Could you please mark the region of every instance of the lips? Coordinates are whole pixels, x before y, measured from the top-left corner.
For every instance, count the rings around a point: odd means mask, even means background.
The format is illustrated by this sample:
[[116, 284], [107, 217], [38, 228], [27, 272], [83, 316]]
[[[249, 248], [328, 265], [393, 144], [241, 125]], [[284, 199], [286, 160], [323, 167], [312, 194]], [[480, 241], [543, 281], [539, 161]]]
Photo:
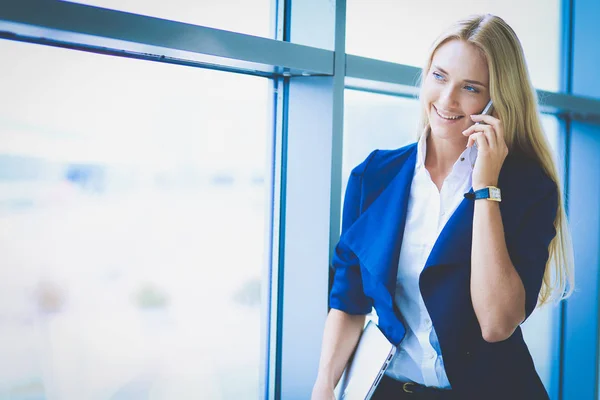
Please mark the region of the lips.
[[449, 113], [441, 112], [434, 106], [432, 105], [436, 112], [439, 117], [445, 120], [450, 121], [456, 121], [464, 117], [465, 116], [459, 115], [453, 115]]

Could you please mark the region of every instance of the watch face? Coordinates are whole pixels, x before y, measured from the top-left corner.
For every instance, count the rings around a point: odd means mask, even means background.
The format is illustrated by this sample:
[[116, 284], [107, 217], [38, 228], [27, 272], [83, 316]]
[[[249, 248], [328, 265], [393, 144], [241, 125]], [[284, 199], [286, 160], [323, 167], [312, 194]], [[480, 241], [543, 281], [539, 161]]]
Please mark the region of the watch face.
[[489, 188], [489, 192], [490, 198], [496, 200], [500, 200], [501, 198], [501, 194], [500, 189], [496, 188]]

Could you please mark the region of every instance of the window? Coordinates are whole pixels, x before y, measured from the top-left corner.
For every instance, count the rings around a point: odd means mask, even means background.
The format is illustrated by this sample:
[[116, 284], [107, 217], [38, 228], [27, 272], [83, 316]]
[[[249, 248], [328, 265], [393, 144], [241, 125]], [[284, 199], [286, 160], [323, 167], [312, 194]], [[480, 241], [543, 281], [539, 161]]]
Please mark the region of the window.
[[273, 19], [275, 0], [256, 0], [252, 1], [238, 0], [207, 1], [177, 0], [167, 2], [138, 0], [73, 0], [73, 2], [104, 8], [111, 9], [198, 25], [263, 37], [274, 38]]
[[262, 323], [266, 305], [261, 299], [265, 241], [266, 167], [271, 162], [266, 140], [271, 132], [269, 79], [197, 69], [0, 40], [0, 52], [12, 55], [0, 65], [4, 93], [0, 115], [0, 251], [3, 256], [0, 284], [0, 392], [13, 399], [50, 398], [106, 399], [259, 398]]
[[403, 0], [395, 1], [384, 1], [348, 0], [347, 9], [347, 32], [346, 51], [351, 54], [422, 67], [430, 47], [434, 40], [448, 26], [458, 20], [473, 14], [490, 13], [500, 16], [514, 29], [522, 43], [534, 86], [540, 89], [557, 91], [559, 86], [559, 68], [561, 36], [561, 23], [560, 18], [561, 4], [559, 0], [544, 1], [540, 0], [512, 0], [502, 1], [486, 0], [475, 2], [467, 0], [454, 0], [445, 2], [436, 0], [414, 1]]

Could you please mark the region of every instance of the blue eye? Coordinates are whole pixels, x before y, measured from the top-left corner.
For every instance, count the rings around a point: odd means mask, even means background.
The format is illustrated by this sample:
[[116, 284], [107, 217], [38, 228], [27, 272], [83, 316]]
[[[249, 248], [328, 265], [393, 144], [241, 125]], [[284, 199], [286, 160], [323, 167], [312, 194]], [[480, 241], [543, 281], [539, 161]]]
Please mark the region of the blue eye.
[[433, 73], [432, 73], [435, 79], [438, 80], [443, 80], [443, 76], [438, 73], [434, 71]]
[[466, 88], [468, 92], [469, 91], [473, 93], [479, 93], [479, 90], [472, 86], [465, 86], [465, 90]]

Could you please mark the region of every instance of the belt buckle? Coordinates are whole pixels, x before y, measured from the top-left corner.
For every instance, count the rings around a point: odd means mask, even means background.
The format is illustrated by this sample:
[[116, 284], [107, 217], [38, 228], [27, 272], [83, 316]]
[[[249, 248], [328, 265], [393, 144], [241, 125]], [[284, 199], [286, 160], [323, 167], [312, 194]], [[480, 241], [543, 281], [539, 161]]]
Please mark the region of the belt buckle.
[[408, 386], [415, 386], [415, 384], [411, 382], [407, 382], [403, 384], [403, 388], [404, 392], [409, 393], [415, 393], [411, 390], [409, 390]]

